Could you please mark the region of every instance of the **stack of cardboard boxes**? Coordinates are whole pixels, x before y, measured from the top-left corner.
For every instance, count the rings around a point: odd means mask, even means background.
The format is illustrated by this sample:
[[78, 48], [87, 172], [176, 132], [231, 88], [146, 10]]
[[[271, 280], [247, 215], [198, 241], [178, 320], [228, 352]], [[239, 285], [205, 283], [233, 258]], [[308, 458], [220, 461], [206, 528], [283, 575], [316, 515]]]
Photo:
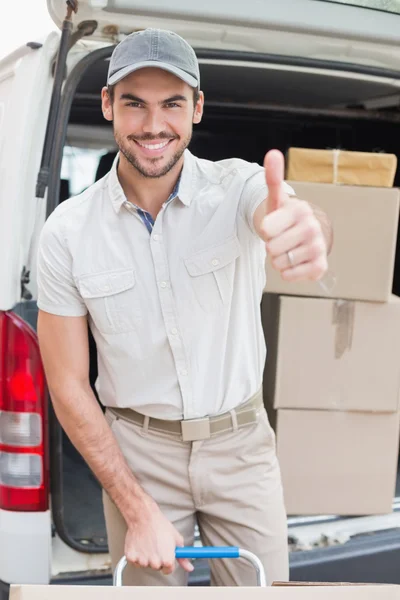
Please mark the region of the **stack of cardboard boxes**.
[[[400, 344], [400, 299], [392, 295], [392, 288], [399, 210], [399, 190], [387, 186], [391, 176], [392, 186], [395, 167], [386, 177], [371, 155], [366, 155], [367, 166], [358, 169], [358, 180], [351, 168], [351, 155], [346, 164], [354, 185], [308, 182], [319, 174], [307, 150], [301, 150], [304, 168], [299, 170], [299, 161], [289, 155], [288, 181], [299, 197], [321, 207], [331, 219], [334, 229], [334, 245], [329, 261], [331, 271], [336, 279], [336, 285], [328, 294], [316, 283], [287, 283], [267, 264], [267, 282], [262, 307], [262, 313], [268, 351], [264, 380], [265, 403], [277, 435], [277, 451], [282, 473], [287, 514], [327, 514], [350, 515], [387, 513], [391, 511], [396, 482], [399, 438]], [[371, 187], [371, 174], [375, 169], [380, 187]], [[337, 181], [340, 174], [340, 163], [334, 172]], [[364, 168], [369, 178], [365, 186]], [[380, 163], [385, 161], [383, 155], [378, 155]]]

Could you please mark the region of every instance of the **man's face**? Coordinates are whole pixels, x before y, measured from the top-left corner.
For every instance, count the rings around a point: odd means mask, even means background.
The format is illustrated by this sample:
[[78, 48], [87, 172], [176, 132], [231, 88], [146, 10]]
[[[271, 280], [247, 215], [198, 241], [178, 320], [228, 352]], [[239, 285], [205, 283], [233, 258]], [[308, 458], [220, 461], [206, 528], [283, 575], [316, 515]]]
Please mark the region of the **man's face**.
[[201, 92], [199, 101], [194, 105], [193, 88], [172, 74], [157, 68], [145, 68], [132, 73], [115, 85], [113, 103], [110, 99], [106, 87], [102, 91], [102, 107], [105, 118], [113, 122], [115, 139], [121, 152], [132, 166], [145, 177], [156, 178], [164, 176], [177, 164], [191, 140], [193, 124], [200, 122], [203, 109], [203, 96]]

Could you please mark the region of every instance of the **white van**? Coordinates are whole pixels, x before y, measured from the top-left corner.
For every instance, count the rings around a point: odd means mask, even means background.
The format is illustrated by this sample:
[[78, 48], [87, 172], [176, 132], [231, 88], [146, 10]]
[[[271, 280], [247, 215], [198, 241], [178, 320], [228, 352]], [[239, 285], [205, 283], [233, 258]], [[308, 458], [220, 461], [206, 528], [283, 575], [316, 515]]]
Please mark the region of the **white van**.
[[[191, 150], [199, 156], [217, 160], [232, 155], [260, 163], [266, 150], [275, 147], [285, 151], [289, 146], [332, 147], [369, 151], [379, 149], [400, 155], [400, 0], [359, 0], [335, 2], [328, 0], [214, 0], [47, 0], [49, 12], [63, 33], [52, 33], [44, 41], [32, 40], [0, 62], [0, 600], [8, 599], [8, 584], [57, 582], [110, 583], [110, 569], [99, 484], [62, 432], [48, 402], [35, 331], [37, 312], [36, 301], [35, 248], [42, 225], [58, 203], [95, 181], [107, 171], [116, 150], [111, 125], [103, 119], [100, 107], [100, 91], [105, 82], [109, 58], [115, 44], [130, 32], [151, 26], [175, 30], [193, 45], [199, 57], [206, 108], [203, 122], [195, 130]], [[394, 498], [391, 515], [345, 519], [334, 516], [290, 518], [291, 578], [312, 580], [379, 581], [400, 583], [400, 498]], [[196, 584], [207, 584], [207, 570], [200, 565], [190, 581]], [[91, 339], [91, 384], [96, 379], [96, 351]], [[400, 280], [397, 268], [393, 287], [400, 291]]]

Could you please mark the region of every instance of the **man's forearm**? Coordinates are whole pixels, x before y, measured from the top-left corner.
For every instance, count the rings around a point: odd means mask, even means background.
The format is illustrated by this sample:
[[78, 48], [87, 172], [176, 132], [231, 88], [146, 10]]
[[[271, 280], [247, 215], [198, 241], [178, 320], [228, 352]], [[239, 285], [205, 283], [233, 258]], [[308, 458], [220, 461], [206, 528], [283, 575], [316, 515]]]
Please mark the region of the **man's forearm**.
[[134, 523], [138, 519], [143, 507], [150, 504], [152, 500], [142, 489], [132, 473], [123, 456], [90, 387], [86, 388], [78, 383], [73, 383], [58, 390], [53, 390], [51, 394], [54, 408], [59, 421], [74, 445], [86, 461], [105, 490], [119, 509], [127, 524]]

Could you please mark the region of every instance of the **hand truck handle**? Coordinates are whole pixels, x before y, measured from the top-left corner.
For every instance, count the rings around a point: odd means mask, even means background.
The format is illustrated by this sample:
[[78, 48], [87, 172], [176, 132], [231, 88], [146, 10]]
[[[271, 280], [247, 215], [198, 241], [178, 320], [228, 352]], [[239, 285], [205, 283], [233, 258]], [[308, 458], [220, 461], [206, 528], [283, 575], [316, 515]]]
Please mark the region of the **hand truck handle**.
[[[254, 554], [238, 547], [222, 546], [224, 547], [180, 547], [176, 548], [175, 555], [177, 559], [184, 558], [192, 559], [201, 558], [207, 559], [224, 558], [242, 558], [251, 563], [256, 572], [258, 587], [267, 587], [265, 571], [260, 559]], [[122, 587], [122, 577], [123, 571], [127, 564], [127, 560], [124, 555], [118, 563], [114, 572], [113, 583], [115, 587]]]
[[205, 559], [226, 558], [240, 558], [240, 549], [237, 547], [222, 546], [224, 547], [177, 547], [175, 554], [176, 558], [183, 558], [194, 559], [201, 558]]

